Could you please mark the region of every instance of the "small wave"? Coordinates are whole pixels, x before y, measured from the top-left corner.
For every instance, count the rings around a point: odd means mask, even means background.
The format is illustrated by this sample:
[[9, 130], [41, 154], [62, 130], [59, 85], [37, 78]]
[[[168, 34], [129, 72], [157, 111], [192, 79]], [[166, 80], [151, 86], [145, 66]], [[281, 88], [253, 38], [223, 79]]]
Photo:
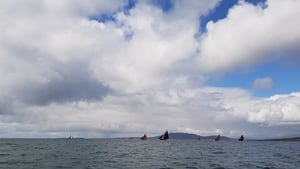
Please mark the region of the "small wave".
[[212, 154], [225, 154], [227, 152], [219, 151], [216, 151], [212, 152]]
[[32, 149], [43, 150], [47, 148], [44, 147], [35, 147]]
[[72, 166], [67, 166], [59, 165], [57, 166], [56, 167], [56, 168], [60, 168], [64, 169], [68, 168], [72, 168]]
[[103, 162], [107, 163], [111, 163], [114, 164], [118, 162], [114, 160], [106, 160]]
[[199, 169], [196, 167], [191, 167], [190, 168], [189, 166], [184, 168], [188, 169]]
[[120, 154], [116, 157], [126, 157], [130, 155], [129, 153], [122, 153], [124, 154]]
[[275, 167], [265, 166], [258, 166], [257, 164], [256, 168], [259, 169], [277, 169]]
[[280, 153], [276, 153], [272, 156], [277, 157], [278, 157], [282, 159], [289, 159], [290, 157], [286, 155]]
[[1, 144], [0, 142], [0, 146], [13, 146], [17, 144], [6, 142], [2, 142]]
[[211, 164], [210, 167], [214, 169], [227, 169], [223, 167], [218, 164]]

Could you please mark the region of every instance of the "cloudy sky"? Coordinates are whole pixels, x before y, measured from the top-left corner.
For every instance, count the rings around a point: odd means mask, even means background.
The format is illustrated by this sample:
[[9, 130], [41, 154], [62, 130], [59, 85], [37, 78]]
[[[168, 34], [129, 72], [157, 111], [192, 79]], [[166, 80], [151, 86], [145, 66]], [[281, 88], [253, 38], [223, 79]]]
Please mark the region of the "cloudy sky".
[[146, 133], [151, 136], [160, 134], [167, 130], [171, 132], [188, 132], [203, 135], [212, 135], [220, 133], [232, 137], [237, 137], [242, 134], [252, 138], [261, 138], [295, 136], [300, 136], [300, 23], [300, 0], [158, 0], [26, 0], [0, 0], [0, 137], [67, 137], [71, 134], [76, 137], [105, 137], [140, 136]]

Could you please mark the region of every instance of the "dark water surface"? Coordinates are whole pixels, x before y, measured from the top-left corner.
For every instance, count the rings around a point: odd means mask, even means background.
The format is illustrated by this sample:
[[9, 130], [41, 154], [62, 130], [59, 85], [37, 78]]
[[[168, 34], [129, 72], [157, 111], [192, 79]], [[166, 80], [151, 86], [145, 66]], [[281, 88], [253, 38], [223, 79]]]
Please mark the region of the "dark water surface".
[[110, 168], [130, 169], [147, 168], [159, 169], [178, 168], [194, 169], [199, 168], [226, 169], [244, 168], [283, 169], [295, 169], [300, 168], [300, 142], [276, 141], [246, 141], [242, 142], [234, 141], [222, 141], [216, 142], [209, 140], [170, 140], [166, 141], [152, 140], [143, 141], [135, 139], [34, 139], [0, 139], [0, 169], [55, 169], [64, 168], [87, 169]]

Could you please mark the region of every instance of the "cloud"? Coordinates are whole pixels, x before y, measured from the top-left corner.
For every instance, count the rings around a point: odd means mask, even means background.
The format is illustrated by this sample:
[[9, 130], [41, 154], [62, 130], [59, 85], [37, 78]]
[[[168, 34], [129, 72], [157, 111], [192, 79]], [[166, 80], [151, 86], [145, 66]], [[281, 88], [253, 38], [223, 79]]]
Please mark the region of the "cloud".
[[258, 102], [253, 106], [252, 110], [248, 114], [248, 120], [251, 122], [266, 123], [270, 125], [295, 124], [299, 125], [300, 121], [300, 116], [298, 112], [299, 112], [300, 106], [299, 102], [300, 100], [300, 94], [298, 93], [290, 93], [292, 94], [284, 95], [276, 95]]
[[66, 1], [58, 3], [51, 1], [29, 1], [25, 3], [18, 1], [13, 3], [8, 1], [1, 1], [2, 13], [1, 18], [3, 25], [1, 26], [3, 31], [0, 36], [1, 59], [0, 63], [1, 67], [0, 72], [2, 79], [0, 85], [3, 91], [0, 96], [7, 100], [8, 98], [29, 104], [48, 104], [54, 102], [89, 100], [100, 99], [107, 94], [110, 89], [100, 81], [96, 80], [92, 75], [89, 66], [95, 56], [98, 53], [97, 46], [102, 46], [106, 39], [100, 40], [94, 39], [98, 30], [100, 35], [109, 33], [101, 30], [101, 24], [88, 24], [87, 16], [93, 14], [113, 11], [117, 10], [124, 5], [124, 1], [90, 1], [83, 4], [78, 1]]
[[257, 90], [265, 90], [272, 89], [274, 87], [274, 83], [272, 79], [273, 78], [267, 77], [263, 77], [265, 78], [257, 78], [253, 83], [253, 88]]
[[289, 0], [285, 1], [268, 0], [265, 5], [259, 5], [255, 6], [249, 3], [242, 1], [229, 10], [227, 17], [214, 23], [210, 21], [207, 25], [207, 32], [202, 36], [200, 44], [200, 57], [198, 61], [200, 69], [205, 72], [226, 72], [238, 69], [248, 68], [251, 66], [256, 65], [268, 60], [273, 60], [279, 57], [285, 58], [287, 54], [299, 55], [298, 45], [300, 42], [300, 35], [298, 31], [300, 28], [300, 23], [295, 21], [300, 17], [300, 13], [298, 9], [300, 6], [300, 1]]
[[297, 112], [300, 110], [300, 105], [298, 104], [300, 97], [299, 93], [292, 93], [288, 95], [279, 95], [263, 99], [256, 99], [251, 97], [250, 93], [241, 89], [215, 88], [210, 87], [201, 89], [186, 89], [182, 90], [174, 89], [170, 89], [167, 91], [152, 91], [138, 94], [120, 95], [114, 95], [110, 94], [100, 101], [82, 101], [59, 103], [54, 103], [43, 105], [17, 106], [16, 115], [7, 114], [1, 116], [1, 122], [3, 126], [18, 133], [29, 133], [33, 131], [38, 134], [43, 134], [48, 133], [48, 137], [64, 137], [71, 132], [80, 136], [91, 137], [137, 136], [141, 133], [147, 132], [151, 135], [157, 135], [166, 129], [173, 131], [192, 131], [197, 134], [204, 135], [208, 135], [220, 133], [226, 135], [235, 137], [245, 132], [248, 137], [264, 137], [275, 133], [269, 133], [276, 131], [276, 136], [296, 135], [299, 131], [296, 126], [299, 126], [300, 118]]
[[[253, 98], [248, 91], [237, 88], [227, 88], [204, 86], [204, 82], [209, 74], [203, 74], [197, 70], [197, 60], [200, 52], [201, 59], [206, 59], [206, 49], [205, 45], [207, 37], [211, 35], [210, 29], [202, 39], [196, 39], [194, 35], [199, 34], [199, 18], [214, 8], [218, 1], [173, 1], [173, 8], [167, 12], [147, 1], [137, 1], [132, 9], [123, 9], [127, 1], [95, 1], [91, 0], [86, 2], [78, 1], [14, 1], [0, 1], [1, 16], [0, 49], [0, 73], [1, 77], [0, 86], [0, 132], [9, 137], [64, 137], [72, 132], [76, 136], [95, 137], [135, 136], [145, 132], [156, 135], [167, 129], [171, 131], [194, 131], [198, 134], [215, 134], [219, 132], [233, 136], [238, 136], [241, 132], [254, 133], [258, 128], [265, 134], [283, 124], [291, 128], [299, 125], [298, 117], [292, 122], [292, 117], [299, 108], [296, 104], [288, 105], [288, 100], [292, 98], [296, 102], [299, 96], [295, 93], [285, 96], [277, 95], [281, 98], [273, 102], [274, 97], [263, 99]], [[263, 9], [243, 3], [234, 8], [229, 16], [233, 15], [235, 10], [244, 6], [251, 9]], [[205, 64], [204, 70], [220, 70], [219, 65]], [[113, 17], [104, 22], [96, 19], [103, 14]], [[268, 111], [261, 111], [272, 104], [283, 105]], [[277, 111], [281, 110], [281, 115], [272, 115]], [[284, 135], [287, 130], [282, 129], [279, 134]], [[211, 58], [216, 62], [222, 59]], [[290, 37], [292, 44], [295, 37]], [[271, 126], [259, 128], [260, 125]]]
[[[194, 36], [198, 28], [198, 21], [194, 19], [200, 15], [206, 13], [218, 1], [212, 1], [208, 3], [193, 1], [191, 4], [184, 1], [176, 1], [174, 8], [169, 13], [165, 13], [159, 8], [143, 1], [138, 1], [134, 8], [130, 10], [128, 14], [123, 13], [119, 13], [115, 15], [116, 22], [111, 24], [122, 25], [117, 31], [121, 33], [125, 36], [131, 34], [130, 40], [125, 39], [117, 42], [112, 46], [108, 47], [109, 51], [102, 51], [102, 56], [95, 58], [95, 62], [91, 63], [91, 68], [96, 78], [103, 81], [116, 90], [124, 92], [135, 92], [152, 88], [157, 88], [166, 84], [165, 79], [171, 77], [169, 72], [173, 72], [177, 63], [183, 60], [187, 60], [195, 55], [197, 42]], [[195, 5], [202, 7], [196, 10]], [[179, 4], [182, 5], [179, 10]], [[184, 14], [179, 14], [184, 11]]]

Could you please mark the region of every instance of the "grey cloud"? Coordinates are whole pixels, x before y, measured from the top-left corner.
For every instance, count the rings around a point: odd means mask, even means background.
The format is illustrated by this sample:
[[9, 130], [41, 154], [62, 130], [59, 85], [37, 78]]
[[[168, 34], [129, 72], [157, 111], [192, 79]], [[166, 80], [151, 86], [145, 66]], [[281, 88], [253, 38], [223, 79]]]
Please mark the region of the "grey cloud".
[[0, 98], [0, 115], [5, 115], [10, 114], [13, 110], [12, 111], [13, 107], [12, 104], [12, 100], [10, 98], [3, 96], [1, 97]]
[[21, 86], [19, 86], [14, 94], [18, 97], [17, 98], [26, 103], [39, 105], [43, 105], [51, 103], [56, 103], [77, 101], [84, 100], [100, 100], [111, 91], [108, 87], [104, 85], [100, 82], [94, 79], [88, 71], [86, 65], [82, 63], [73, 63], [61, 64], [57, 63], [52, 70], [57, 76], [48, 78], [46, 83], [26, 83]]

